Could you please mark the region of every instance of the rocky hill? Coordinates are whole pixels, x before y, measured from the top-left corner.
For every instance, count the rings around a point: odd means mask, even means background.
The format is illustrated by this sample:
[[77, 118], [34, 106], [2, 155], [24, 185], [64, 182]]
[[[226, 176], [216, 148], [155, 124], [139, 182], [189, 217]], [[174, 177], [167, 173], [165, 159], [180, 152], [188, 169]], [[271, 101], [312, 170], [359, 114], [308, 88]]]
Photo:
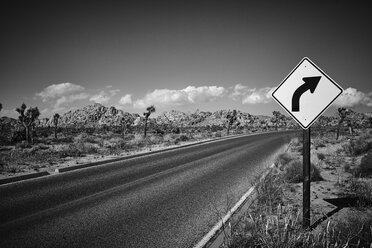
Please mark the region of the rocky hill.
[[[91, 127], [106, 126], [120, 126], [124, 122], [136, 123], [136, 119], [141, 117], [137, 114], [132, 114], [119, 110], [114, 107], [106, 107], [100, 104], [96, 103], [95, 104], [86, 106], [81, 109], [73, 110], [61, 115], [58, 126], [71, 126], [82, 125]], [[49, 119], [40, 120], [40, 126], [53, 126], [53, 118], [47, 118]]]
[[[58, 125], [59, 127], [74, 126], [94, 127], [113, 126], [122, 126], [125, 122], [127, 126], [142, 128], [144, 122], [144, 117], [138, 114], [134, 114], [122, 111], [113, 107], [106, 107], [97, 103], [76, 110], [72, 110], [61, 115]], [[149, 123], [150, 129], [167, 131], [179, 128], [188, 127], [210, 127], [217, 126], [225, 128], [227, 123], [227, 116], [230, 110], [221, 110], [212, 112], [196, 110], [195, 112], [184, 112], [174, 110], [158, 114], [156, 117], [150, 116]], [[242, 126], [250, 128], [265, 128], [275, 126], [273, 116], [253, 115], [237, 110], [237, 120], [233, 126]], [[24, 129], [15, 119], [4, 117], [0, 117], [0, 139], [7, 140], [14, 136], [15, 132]], [[372, 125], [372, 119], [370, 113], [363, 114], [352, 111], [349, 118], [353, 120], [352, 126], [368, 126]], [[338, 116], [322, 116], [313, 126], [337, 126], [339, 118]], [[53, 117], [36, 120], [36, 126], [43, 127], [50, 127], [54, 126]], [[278, 126], [295, 127], [298, 126], [291, 117], [285, 117], [279, 121]]]

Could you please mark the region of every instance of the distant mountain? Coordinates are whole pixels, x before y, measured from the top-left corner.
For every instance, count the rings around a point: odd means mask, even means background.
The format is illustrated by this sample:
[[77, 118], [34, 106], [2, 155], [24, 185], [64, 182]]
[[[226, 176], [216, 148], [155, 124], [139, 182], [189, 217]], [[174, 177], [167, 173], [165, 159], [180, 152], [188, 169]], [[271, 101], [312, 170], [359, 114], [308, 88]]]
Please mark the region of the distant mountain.
[[[83, 125], [89, 127], [114, 126], [122, 125], [123, 119], [128, 123], [132, 123], [133, 126], [143, 124], [143, 117], [138, 114], [133, 114], [117, 109], [114, 107], [106, 107], [99, 103], [95, 103], [84, 107], [80, 109], [73, 110], [61, 115], [58, 125], [61, 126], [79, 126]], [[189, 112], [187, 113], [175, 110], [163, 112], [163, 113], [154, 118], [150, 117], [149, 122], [153, 125], [160, 126], [164, 124], [181, 127], [182, 126], [204, 127], [209, 126], [226, 126], [226, 117], [230, 110], [221, 110], [212, 112], [196, 110], [195, 112]], [[263, 115], [254, 116], [244, 112], [237, 111], [237, 124], [244, 125], [259, 126], [261, 121], [270, 122], [270, 116], [261, 116]], [[53, 126], [53, 117], [38, 120], [37, 126]]]
[[[96, 104], [86, 106], [80, 109], [69, 111], [61, 116], [59, 122], [58, 126], [71, 126], [82, 125], [91, 127], [98, 126], [118, 126], [122, 125], [123, 120], [132, 122], [141, 117], [137, 114], [133, 114], [117, 109], [114, 107], [106, 107], [98, 103], [94, 103]], [[53, 117], [41, 120], [40, 120], [39, 124], [42, 126], [53, 126]]]
[[[165, 112], [161, 115], [158, 116], [155, 120], [157, 124], [172, 124], [176, 126], [193, 126], [197, 127], [216, 126], [225, 126], [227, 121], [226, 117], [230, 110], [221, 110], [213, 112], [197, 111], [193, 113], [186, 113], [179, 111], [172, 110], [172, 111]], [[271, 117], [267, 116], [259, 116], [259, 117], [251, 115], [248, 113], [237, 111], [237, 120], [236, 125], [249, 125], [254, 126], [255, 124], [258, 126], [260, 121], [263, 120], [269, 121]]]
[[[98, 103], [96, 103], [79, 109], [69, 111], [61, 115], [58, 126], [80, 126], [91, 127], [114, 126], [121, 126], [124, 122], [128, 123], [132, 126], [143, 125], [143, 121], [144, 117], [138, 114], [125, 112], [114, 107], [106, 107]], [[174, 110], [163, 113], [152, 119], [150, 115], [149, 123], [152, 127], [157, 126], [161, 128], [162, 124], [173, 127], [206, 127], [216, 126], [225, 127], [227, 122], [227, 116], [230, 110], [220, 110], [213, 112], [196, 110], [195, 112], [184, 112]], [[259, 127], [274, 126], [272, 120], [272, 116], [258, 115], [253, 115], [237, 110], [237, 120], [234, 125], [239, 126]], [[1, 116], [0, 121], [1, 132], [4, 136], [4, 130], [17, 129], [22, 128], [15, 119]], [[372, 113], [357, 113], [352, 111], [352, 117], [360, 122], [368, 122]], [[54, 126], [53, 117], [40, 119], [36, 122], [37, 126]], [[279, 126], [285, 125], [290, 126], [295, 126], [297, 125], [292, 118], [288, 117], [280, 122]], [[322, 118], [325, 124], [336, 123], [338, 118], [336, 117]]]

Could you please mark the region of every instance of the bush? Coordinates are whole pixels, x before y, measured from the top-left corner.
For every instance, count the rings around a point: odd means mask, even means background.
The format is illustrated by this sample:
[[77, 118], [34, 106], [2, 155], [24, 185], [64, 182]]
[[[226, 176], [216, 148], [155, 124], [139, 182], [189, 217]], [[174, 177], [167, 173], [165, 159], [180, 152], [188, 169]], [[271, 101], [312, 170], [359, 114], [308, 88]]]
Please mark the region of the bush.
[[135, 134], [134, 138], [130, 140], [130, 145], [134, 147], [134, 148], [138, 148], [145, 147], [147, 143], [146, 141], [141, 134]]
[[325, 155], [322, 153], [317, 153], [317, 158], [320, 160], [324, 160], [325, 159]]
[[256, 184], [255, 189], [257, 193], [257, 201], [258, 205], [263, 206], [269, 207], [268, 211], [271, 211], [273, 207], [274, 207], [279, 204], [282, 203], [283, 195], [283, 184], [281, 178], [280, 178], [275, 175], [271, 173], [269, 173], [269, 174]]
[[181, 134], [179, 138], [180, 140], [180, 141], [184, 142], [189, 140], [188, 136], [187, 136], [183, 134], [182, 135]]
[[79, 150], [77, 148], [75, 144], [69, 144], [67, 147], [63, 147], [62, 149], [57, 152], [60, 158], [71, 157], [80, 157], [82, 154], [83, 153]]
[[214, 136], [217, 137], [222, 137], [222, 135], [221, 131], [216, 131], [218, 132], [215, 132]]
[[346, 154], [356, 156], [360, 155], [366, 152], [370, 149], [371, 145], [367, 140], [365, 137], [359, 137], [361, 138], [351, 140], [346, 144], [345, 144], [342, 146]]
[[27, 142], [23, 140], [23, 141], [20, 142], [15, 145], [15, 148], [19, 149], [20, 148], [22, 149], [29, 148], [32, 146], [27, 143], [29, 142]]
[[286, 153], [281, 153], [281, 155], [280, 153], [276, 159], [275, 164], [277, 166], [285, 165], [287, 164], [294, 159], [290, 154]]
[[[298, 183], [303, 182], [303, 165], [302, 161], [298, 160], [293, 160], [287, 165], [285, 169], [285, 173], [283, 175], [285, 181], [289, 183]], [[311, 164], [310, 167], [310, 180], [313, 181], [319, 181], [323, 180], [318, 169], [314, 166], [316, 165]]]
[[362, 157], [360, 164], [355, 170], [354, 175], [363, 177], [367, 177], [371, 175], [372, 175], [372, 152], [370, 152], [365, 155], [365, 156]]
[[367, 181], [353, 180], [352, 180], [349, 188], [352, 193], [353, 191], [354, 196], [358, 197], [359, 200], [362, 206], [372, 200], [372, 183]]

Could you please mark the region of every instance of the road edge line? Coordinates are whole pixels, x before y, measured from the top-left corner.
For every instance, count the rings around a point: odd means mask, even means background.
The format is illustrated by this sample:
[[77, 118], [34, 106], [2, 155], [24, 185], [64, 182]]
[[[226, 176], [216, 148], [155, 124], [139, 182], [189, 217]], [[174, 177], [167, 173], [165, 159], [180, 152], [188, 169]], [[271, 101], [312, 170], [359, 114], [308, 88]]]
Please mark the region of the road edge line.
[[[257, 186], [257, 182], [256, 185], [252, 186], [228, 212], [200, 241], [192, 248], [204, 248], [208, 247], [209, 248], [215, 248], [220, 247], [223, 243], [225, 238], [219, 239], [218, 236], [224, 233], [221, 230], [229, 221], [232, 217], [235, 214], [248, 202], [247, 200], [249, 196], [251, 196], [254, 191], [256, 186]], [[259, 181], [262, 181], [271, 171], [275, 166], [275, 164], [273, 164], [268, 168], [270, 169], [266, 170], [260, 178]]]

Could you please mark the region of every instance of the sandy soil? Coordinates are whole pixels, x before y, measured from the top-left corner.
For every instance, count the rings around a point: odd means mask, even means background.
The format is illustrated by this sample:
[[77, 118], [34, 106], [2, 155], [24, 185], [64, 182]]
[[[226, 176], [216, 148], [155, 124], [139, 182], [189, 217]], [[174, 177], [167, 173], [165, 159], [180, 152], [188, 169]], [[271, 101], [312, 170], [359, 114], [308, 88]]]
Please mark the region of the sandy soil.
[[[313, 144], [311, 147], [311, 162], [319, 168], [321, 176], [324, 180], [315, 182], [311, 182], [311, 223], [313, 223], [327, 214], [336, 208], [335, 206], [325, 201], [324, 199], [337, 198], [350, 195], [354, 192], [350, 192], [350, 184], [352, 180], [360, 180], [372, 182], [372, 178], [355, 179], [353, 175], [345, 170], [345, 166], [350, 166], [351, 169], [360, 164], [361, 159], [364, 154], [353, 157], [346, 155], [343, 150], [342, 146], [348, 143], [348, 139], [344, 137], [338, 142], [329, 143], [324, 147], [315, 148]], [[285, 189], [284, 194], [285, 205], [291, 205], [302, 210], [302, 199], [303, 195], [301, 182], [296, 184], [291, 184], [290, 187]], [[336, 222], [341, 222], [345, 220], [347, 216], [351, 216], [356, 214], [365, 216], [365, 218], [372, 218], [372, 211], [364, 209], [348, 208], [343, 208], [326, 220], [320, 226], [326, 225], [327, 221]], [[292, 155], [302, 160], [302, 157], [293, 147], [288, 151]], [[325, 155], [325, 160], [319, 160], [317, 156], [318, 152]]]

